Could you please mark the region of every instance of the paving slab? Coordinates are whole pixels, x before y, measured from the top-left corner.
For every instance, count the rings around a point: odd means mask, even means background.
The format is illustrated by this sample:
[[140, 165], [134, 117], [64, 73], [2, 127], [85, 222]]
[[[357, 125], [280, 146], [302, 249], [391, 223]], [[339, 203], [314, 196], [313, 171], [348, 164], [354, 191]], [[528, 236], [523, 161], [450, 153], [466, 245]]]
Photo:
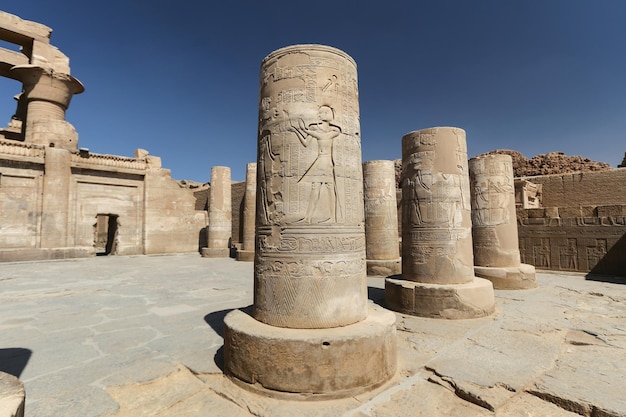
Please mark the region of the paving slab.
[[[388, 383], [374, 391], [349, 398], [328, 401], [306, 402], [268, 398], [246, 391], [222, 374], [223, 318], [229, 311], [253, 304], [253, 264], [228, 258], [204, 258], [195, 253], [182, 255], [101, 257], [67, 260], [0, 264], [0, 370], [16, 376], [25, 384], [27, 416], [135, 417], [149, 416], [340, 416], [363, 417], [404, 416], [484, 416], [513, 417], [586, 415], [596, 417], [626, 417], [623, 379], [626, 374], [626, 285], [585, 279], [585, 275], [537, 271], [538, 288], [529, 290], [495, 290], [496, 313], [488, 317], [466, 320], [435, 320], [396, 313], [398, 336], [398, 374]], [[384, 279], [370, 278], [368, 292], [371, 301], [384, 306]]]

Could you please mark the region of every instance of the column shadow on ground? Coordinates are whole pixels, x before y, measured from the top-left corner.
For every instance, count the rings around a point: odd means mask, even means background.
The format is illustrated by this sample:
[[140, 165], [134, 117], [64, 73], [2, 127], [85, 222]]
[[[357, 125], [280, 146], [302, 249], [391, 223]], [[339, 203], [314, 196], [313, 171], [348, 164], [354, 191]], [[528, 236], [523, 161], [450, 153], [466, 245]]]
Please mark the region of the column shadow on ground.
[[[236, 309], [226, 309], [223, 310], [212, 312], [204, 316], [205, 321], [219, 336], [224, 337], [224, 319], [227, 314]], [[215, 364], [219, 367], [222, 372], [224, 372], [224, 348], [222, 345], [216, 352], [214, 356], [214, 360]], [[243, 307], [237, 309], [251, 315], [252, 307], [251, 305]]]
[[32, 354], [31, 350], [23, 348], [0, 348], [0, 371], [6, 373], [7, 373], [19, 378], [26, 366]]
[[369, 287], [369, 285], [367, 289], [368, 293], [368, 299], [372, 301], [374, 303], [384, 308], [385, 308], [384, 289], [375, 287]]

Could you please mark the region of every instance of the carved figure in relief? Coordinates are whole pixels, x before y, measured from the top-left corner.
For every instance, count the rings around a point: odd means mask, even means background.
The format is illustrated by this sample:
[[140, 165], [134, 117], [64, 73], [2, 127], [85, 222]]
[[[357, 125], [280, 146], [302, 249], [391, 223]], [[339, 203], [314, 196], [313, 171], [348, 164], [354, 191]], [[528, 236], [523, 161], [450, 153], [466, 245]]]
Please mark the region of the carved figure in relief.
[[337, 196], [337, 189], [333, 157], [332, 158], [334, 140], [341, 134], [341, 127], [331, 123], [334, 118], [334, 112], [331, 107], [324, 105], [319, 107], [318, 114], [320, 121], [307, 126], [301, 118], [297, 120], [297, 127], [289, 117], [290, 125], [287, 129], [294, 132], [304, 147], [308, 147], [313, 139], [317, 140], [318, 156], [297, 182], [311, 182], [311, 187], [306, 214], [299, 222], [310, 223], [328, 223], [337, 221], [337, 210], [341, 209]]
[[576, 239], [568, 239], [568, 243], [567, 246], [560, 246], [560, 266], [562, 269], [577, 270], [577, 254]]

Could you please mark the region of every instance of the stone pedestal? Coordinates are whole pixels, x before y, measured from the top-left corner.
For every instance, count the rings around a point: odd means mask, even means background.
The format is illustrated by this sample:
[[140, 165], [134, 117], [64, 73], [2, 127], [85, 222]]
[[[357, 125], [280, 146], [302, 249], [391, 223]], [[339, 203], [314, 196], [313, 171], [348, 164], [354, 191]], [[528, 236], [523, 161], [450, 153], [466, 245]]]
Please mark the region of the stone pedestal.
[[256, 163], [248, 163], [246, 167], [246, 187], [244, 197], [242, 223], [243, 237], [242, 248], [237, 250], [236, 257], [237, 261], [246, 261], [250, 262], [254, 261], [255, 231], [256, 205], [256, 178], [257, 174]]
[[240, 311], [230, 312], [225, 319], [225, 374], [241, 386], [273, 395], [291, 395], [295, 398], [332, 398], [352, 395], [382, 384], [394, 375], [396, 369], [395, 314], [368, 306], [366, 272], [362, 174], [356, 64], [347, 54], [334, 48], [320, 45], [296, 45], [277, 50], [264, 59], [261, 69], [256, 235], [256, 250], [254, 274], [254, 305], [250, 315]]
[[367, 275], [387, 276], [401, 273], [401, 268], [399, 246], [396, 191], [395, 182], [395, 169], [394, 162], [390, 160], [376, 160], [363, 163], [365, 222], [366, 245]]
[[5, 417], [24, 417], [25, 399], [25, 392], [24, 387], [21, 381], [12, 375], [0, 371], [0, 416]]
[[203, 257], [229, 257], [232, 232], [232, 213], [231, 190], [231, 172], [229, 167], [216, 166], [211, 169], [211, 181], [209, 193], [209, 208], [208, 243], [208, 247], [202, 249], [201, 253]]
[[515, 202], [515, 190], [511, 155], [493, 155], [478, 156], [469, 160], [469, 165], [472, 205], [472, 225], [475, 271], [475, 275], [491, 280], [495, 289], [527, 289], [536, 287], [535, 267], [531, 265], [521, 264], [520, 257]]
[[387, 306], [397, 311], [427, 317], [460, 319], [486, 316], [494, 311], [495, 301], [491, 282], [474, 276], [469, 182], [465, 130], [445, 126], [410, 132], [402, 138], [402, 159], [404, 180], [402, 186], [402, 276], [398, 278], [387, 278], [385, 288], [385, 299]]

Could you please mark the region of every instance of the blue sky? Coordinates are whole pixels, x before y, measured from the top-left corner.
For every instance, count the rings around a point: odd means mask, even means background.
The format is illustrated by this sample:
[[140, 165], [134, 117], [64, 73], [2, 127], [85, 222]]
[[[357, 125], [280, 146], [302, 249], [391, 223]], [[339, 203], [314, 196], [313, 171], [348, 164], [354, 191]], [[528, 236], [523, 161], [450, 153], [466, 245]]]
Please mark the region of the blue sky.
[[[94, 152], [131, 156], [138, 147], [162, 158], [163, 166], [172, 170], [172, 178], [208, 182], [212, 165], [230, 166], [234, 180], [245, 180], [245, 163], [255, 161], [260, 61], [277, 48], [300, 43], [321, 43], [342, 49], [354, 58], [358, 66], [363, 160], [401, 158], [401, 137], [410, 131], [436, 126], [454, 126], [466, 129], [469, 157], [495, 149], [515, 149], [528, 157], [553, 151], [583, 156], [617, 166], [626, 152], [626, 0], [492, 0], [370, 1], [366, 0], [304, 1], [219, 1], [109, 0], [103, 3], [74, 0], [5, 0], [0, 9], [53, 28], [51, 42], [69, 57], [73, 75], [85, 85], [87, 91], [74, 97], [66, 117], [79, 131], [79, 145]], [[0, 80], [0, 123], [6, 125], [15, 109], [13, 97], [22, 87], [13, 80]]]

